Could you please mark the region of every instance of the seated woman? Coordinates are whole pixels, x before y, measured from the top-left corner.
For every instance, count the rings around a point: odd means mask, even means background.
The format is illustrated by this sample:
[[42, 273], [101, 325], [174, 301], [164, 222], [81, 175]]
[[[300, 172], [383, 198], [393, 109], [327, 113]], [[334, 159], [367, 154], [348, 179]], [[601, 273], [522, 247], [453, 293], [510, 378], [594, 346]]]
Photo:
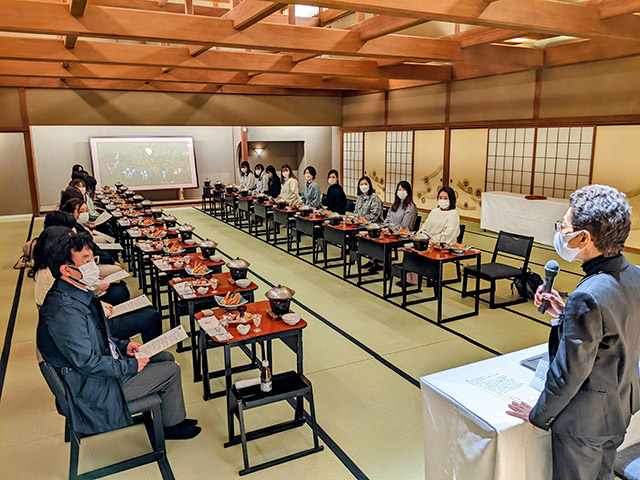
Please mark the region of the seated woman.
[[326, 194], [327, 200], [326, 206], [328, 210], [344, 215], [346, 211], [347, 198], [343, 188], [339, 183], [339, 175], [337, 170], [333, 169], [328, 172], [328, 179], [329, 187]]
[[267, 187], [266, 192], [269, 197], [275, 198], [279, 196], [281, 191], [282, 185], [281, 179], [277, 174], [275, 169], [271, 164], [265, 169], [265, 174], [267, 177]]
[[367, 176], [362, 176], [359, 181], [359, 192], [355, 207], [354, 215], [359, 218], [363, 218], [370, 222], [379, 222], [382, 218], [383, 204], [381, 200], [375, 192], [370, 178]]
[[264, 193], [267, 189], [267, 183], [268, 177], [264, 171], [264, 167], [261, 163], [257, 163], [255, 167], [255, 181], [256, 179], [255, 191], [259, 193]]
[[412, 188], [408, 181], [402, 181], [397, 184], [395, 198], [384, 221], [383, 226], [392, 230], [400, 227], [411, 230], [413, 229], [417, 216], [417, 209], [412, 197]]
[[100, 215], [95, 209], [93, 201], [89, 195], [85, 180], [76, 178], [70, 181], [69, 186], [79, 191], [82, 195], [83, 199], [87, 206], [88, 212], [89, 220], [94, 220]]
[[250, 190], [254, 188], [256, 183], [256, 179], [255, 178], [248, 162], [247, 161], [243, 161], [240, 166], [241, 175], [240, 178], [240, 189], [245, 189]]
[[431, 211], [428, 217], [420, 229], [420, 233], [426, 234], [430, 239], [430, 243], [454, 243], [460, 233], [460, 218], [456, 209], [456, 198], [453, 189], [447, 186], [442, 188], [438, 191], [438, 208]]
[[284, 164], [281, 168], [282, 182], [282, 188], [278, 198], [289, 203], [291, 206], [299, 202], [299, 185], [297, 177], [293, 173], [292, 169], [288, 164]]
[[[108, 319], [110, 329], [113, 335], [119, 338], [128, 338], [141, 333], [143, 341], [147, 342], [162, 334], [162, 320], [160, 314], [152, 307], [147, 307], [112, 318], [111, 313], [113, 307], [108, 301], [108, 294], [116, 285], [101, 285], [98, 270], [90, 274], [79, 269], [83, 276], [79, 281], [87, 287], [97, 287], [87, 289], [99, 292], [107, 290], [107, 292], [99, 296]], [[43, 305], [48, 292], [56, 280], [47, 266], [47, 260], [53, 255], [53, 251], [59, 247], [54, 242], [59, 235], [60, 229], [66, 228], [56, 225], [44, 229], [39, 237], [34, 250], [34, 265], [29, 274], [35, 281], [35, 301], [38, 308]], [[122, 281], [122, 285], [126, 290], [126, 285]]]
[[313, 166], [307, 166], [304, 171], [305, 178], [306, 180], [301, 197], [301, 202], [306, 205], [312, 208], [319, 208], [321, 205], [321, 198], [320, 189], [315, 179], [317, 172]]

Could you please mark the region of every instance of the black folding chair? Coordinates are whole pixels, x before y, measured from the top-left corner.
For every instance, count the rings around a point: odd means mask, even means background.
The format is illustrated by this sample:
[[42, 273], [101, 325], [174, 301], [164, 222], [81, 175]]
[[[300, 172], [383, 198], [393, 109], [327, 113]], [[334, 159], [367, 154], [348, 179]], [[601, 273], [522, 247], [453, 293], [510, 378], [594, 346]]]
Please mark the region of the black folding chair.
[[[526, 236], [500, 231], [490, 263], [481, 264], [479, 270], [474, 266], [466, 266], [463, 270], [463, 277], [462, 296], [465, 297], [475, 294], [475, 292], [467, 292], [467, 284], [469, 276], [478, 277], [483, 280], [490, 282], [490, 288], [478, 290], [478, 294], [490, 293], [490, 309], [528, 302], [526, 296], [519, 299], [503, 302], [496, 305], [495, 298], [496, 281], [504, 279], [512, 279], [520, 277], [524, 286], [526, 283], [526, 273], [534, 241], [533, 237]], [[505, 254], [523, 259], [521, 268], [497, 262], [498, 255], [504, 255]]]
[[175, 480], [166, 455], [161, 409], [161, 398], [155, 393], [133, 401], [128, 402], [128, 407], [132, 416], [140, 416], [145, 426], [153, 450], [149, 453], [90, 471], [78, 475], [78, 464], [81, 439], [90, 436], [73, 431], [70, 421], [69, 407], [65, 388], [57, 370], [43, 359], [39, 351], [37, 354], [40, 369], [47, 383], [55, 398], [60, 411], [66, 417], [65, 436], [65, 441], [70, 441], [70, 455], [69, 480], [96, 479], [157, 461], [163, 480]]

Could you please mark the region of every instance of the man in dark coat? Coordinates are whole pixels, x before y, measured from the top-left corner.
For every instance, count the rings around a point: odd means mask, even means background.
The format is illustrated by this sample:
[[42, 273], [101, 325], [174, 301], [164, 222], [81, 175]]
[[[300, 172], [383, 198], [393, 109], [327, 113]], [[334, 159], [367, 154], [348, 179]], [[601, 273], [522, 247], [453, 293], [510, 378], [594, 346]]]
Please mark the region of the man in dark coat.
[[510, 414], [552, 432], [553, 479], [613, 479], [613, 467], [616, 450], [622, 442], [632, 414], [640, 409], [638, 360], [640, 345], [640, 268], [629, 263], [621, 253], [630, 230], [630, 209], [625, 195], [610, 187], [591, 184], [571, 194], [569, 210], [562, 221], [557, 223], [554, 244], [557, 252], [564, 260], [581, 262], [586, 276], [568, 298], [566, 306], [556, 290], [543, 294], [539, 288], [535, 301], [538, 306], [545, 300], [551, 302], [547, 312], [555, 319], [551, 322], [557, 326], [549, 344], [550, 362], [545, 386], [534, 408], [521, 402], [512, 402]]
[[100, 300], [85, 286], [94, 283], [97, 271], [90, 239], [64, 227], [49, 227], [56, 230], [56, 240], [46, 262], [56, 281], [48, 293], [40, 310], [37, 331], [37, 346], [44, 359], [58, 371], [63, 381], [69, 402], [71, 424], [74, 431], [86, 434], [100, 433], [120, 428], [132, 423], [126, 402], [157, 392], [162, 400], [162, 413], [166, 439], [193, 439], [200, 431], [196, 420], [186, 419], [179, 367], [168, 352], [163, 352], [150, 359], [136, 359], [135, 354], [141, 345], [126, 339], [113, 339]]

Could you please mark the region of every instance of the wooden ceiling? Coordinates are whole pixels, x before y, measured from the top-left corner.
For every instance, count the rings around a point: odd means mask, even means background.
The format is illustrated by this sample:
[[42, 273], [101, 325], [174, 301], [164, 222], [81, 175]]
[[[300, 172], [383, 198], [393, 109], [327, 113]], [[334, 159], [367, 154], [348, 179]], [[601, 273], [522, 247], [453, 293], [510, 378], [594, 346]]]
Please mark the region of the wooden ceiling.
[[379, 91], [636, 55], [640, 53], [640, 0], [310, 0], [304, 4], [319, 7], [315, 17], [296, 17], [295, 1], [232, 0], [228, 3], [198, 0], [0, 0], [0, 86], [183, 92], [336, 96]]

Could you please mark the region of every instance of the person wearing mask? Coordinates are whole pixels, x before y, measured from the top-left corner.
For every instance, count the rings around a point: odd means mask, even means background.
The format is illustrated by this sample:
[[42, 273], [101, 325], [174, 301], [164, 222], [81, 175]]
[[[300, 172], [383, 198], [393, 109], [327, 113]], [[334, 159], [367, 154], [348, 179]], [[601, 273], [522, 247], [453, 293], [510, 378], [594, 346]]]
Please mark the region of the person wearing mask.
[[347, 198], [343, 188], [339, 183], [339, 175], [337, 170], [333, 169], [328, 172], [328, 179], [329, 187], [326, 194], [327, 200], [327, 209], [332, 212], [336, 212], [343, 215], [346, 213]]
[[93, 201], [89, 195], [87, 189], [86, 184], [84, 179], [72, 179], [68, 186], [77, 189], [82, 195], [82, 197], [87, 207], [88, 216], [88, 220], [82, 225], [87, 224], [89, 221], [94, 220], [100, 215], [95, 209]]
[[255, 167], [255, 181], [256, 179], [255, 191], [259, 193], [265, 193], [268, 187], [267, 185], [268, 177], [264, 170], [264, 166], [259, 162]]
[[187, 419], [182, 389], [180, 368], [170, 353], [162, 352], [151, 358], [134, 358], [141, 345], [126, 338], [118, 338], [113, 334], [100, 301], [86, 286], [86, 279], [94, 276], [97, 268], [91, 248], [90, 238], [63, 227], [53, 227], [50, 250], [45, 261], [55, 280], [40, 309], [36, 338], [37, 347], [45, 361], [58, 371], [69, 400], [70, 422], [74, 431], [88, 435], [111, 431], [132, 424], [132, 419], [126, 403], [156, 393], [160, 396], [165, 439], [191, 439], [201, 432], [196, 420]]
[[301, 201], [303, 204], [315, 209], [321, 207], [321, 196], [320, 189], [315, 179], [317, 172], [313, 166], [307, 166], [304, 171], [305, 180], [306, 180], [301, 197]]
[[438, 192], [438, 208], [432, 210], [419, 231], [429, 237], [431, 243], [455, 243], [460, 233], [460, 218], [456, 208], [456, 198], [453, 189], [447, 186], [441, 188]]
[[275, 198], [279, 196], [281, 191], [282, 183], [279, 177], [276, 172], [275, 168], [271, 165], [266, 167], [265, 174], [267, 177], [267, 187], [266, 192], [269, 197]]
[[240, 190], [250, 190], [254, 188], [256, 184], [256, 179], [252, 171], [248, 162], [247, 161], [243, 161], [240, 166], [240, 173], [241, 171], [240, 180]]
[[553, 480], [576, 479], [614, 479], [613, 468], [617, 449], [622, 442], [632, 415], [640, 409], [640, 396], [638, 364], [640, 348], [640, 268], [629, 263], [621, 253], [631, 228], [631, 210], [626, 195], [611, 187], [602, 185], [589, 185], [570, 194], [569, 208], [563, 219], [555, 223], [554, 247], [559, 256], [568, 262], [581, 262], [585, 276], [565, 302], [556, 290], [546, 293], [539, 287], [534, 300], [538, 308], [545, 299], [548, 303], [546, 313], [553, 317], [548, 349], [550, 362], [543, 391], [533, 407], [523, 402], [512, 402], [507, 413], [544, 430], [551, 430], [552, 476]]
[[355, 207], [354, 215], [359, 218], [363, 218], [370, 222], [379, 222], [382, 218], [383, 204], [381, 200], [375, 192], [370, 177], [366, 176], [361, 177], [358, 183], [359, 187], [359, 192]]
[[297, 177], [293, 173], [292, 169], [288, 164], [284, 164], [281, 168], [282, 182], [282, 188], [278, 198], [293, 205], [299, 202], [299, 185]]
[[85, 171], [82, 165], [78, 164], [76, 164], [72, 166], [72, 172], [71, 176], [72, 180], [75, 179], [83, 179], [84, 177]]
[[408, 181], [402, 181], [397, 184], [394, 202], [390, 208], [384, 221], [383, 226], [392, 230], [402, 227], [409, 230], [413, 229], [417, 216], [417, 208], [412, 197], [412, 188]]

